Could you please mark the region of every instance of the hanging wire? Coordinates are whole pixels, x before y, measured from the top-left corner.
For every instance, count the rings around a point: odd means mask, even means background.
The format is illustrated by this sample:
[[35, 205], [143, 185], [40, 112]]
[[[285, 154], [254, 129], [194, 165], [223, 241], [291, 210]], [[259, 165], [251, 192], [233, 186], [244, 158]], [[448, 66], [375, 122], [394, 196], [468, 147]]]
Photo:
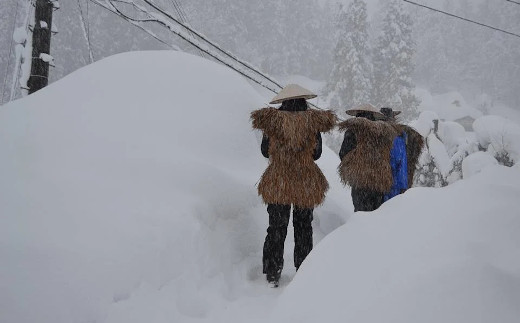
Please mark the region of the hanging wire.
[[[128, 19], [137, 22], [155, 22], [160, 24], [169, 29], [183, 39], [195, 46], [192, 41], [188, 40], [185, 36], [181, 36], [178, 32], [173, 31], [169, 25], [160, 19], [154, 16], [151, 16], [147, 10], [135, 4], [133, 0], [104, 0], [105, 4], [117, 11], [116, 14], [123, 15]], [[175, 23], [186, 30], [190, 35], [193, 34], [198, 38], [218, 51], [228, 57], [277, 86], [281, 89], [283, 87], [271, 78], [260, 72], [256, 68], [241, 60], [232, 54], [226, 51], [216, 44], [206, 38], [206, 37], [180, 21], [169, 13], [159, 7], [153, 2], [149, 0], [142, 0], [147, 4], [154, 9], [160, 12]], [[150, 17], [146, 19], [133, 18], [125, 14], [115, 6], [113, 2], [126, 4], [131, 6]], [[107, 9], [106, 5], [101, 5], [100, 0], [89, 0], [91, 1]], [[211, 56], [215, 58], [212, 54]], [[206, 54], [209, 54], [205, 51]]]
[[[174, 8], [178, 14], [180, 18], [181, 22], [182, 22], [187, 25], [189, 25], [188, 19], [181, 6], [176, 0], [171, 0], [172, 4]], [[199, 50], [199, 54], [200, 56], [205, 58], [204, 52], [200, 51]], [[190, 35], [195, 38], [195, 35], [191, 32], [190, 31]]]
[[509, 0], [505, 0], [507, 1], [515, 4], [520, 5], [520, 2]]
[[[195, 43], [196, 39], [191, 39], [179, 31], [172, 30], [171, 26], [166, 22], [156, 17], [149, 15], [151, 14], [141, 7], [137, 6], [133, 1], [115, 0], [106, 0], [104, 5], [98, 1], [100, 0], [89, 0], [91, 1], [135, 23], [144, 22], [155, 22], [162, 25], [180, 37], [208, 55], [214, 58], [218, 61], [235, 70], [241, 74], [246, 75], [244, 72], [233, 66], [225, 62], [214, 54], [208, 49], [202, 48], [199, 44]], [[240, 60], [236, 57], [209, 40], [199, 33], [181, 22], [170, 14], [161, 9], [148, 0], [143, 0], [153, 8], [161, 12], [181, 27], [188, 31], [192, 32], [205, 43], [209, 45], [221, 53], [235, 61], [249, 70], [261, 76], [275, 85], [280, 88], [284, 88], [280, 84], [248, 64]], [[120, 11], [112, 2], [118, 2], [133, 5], [134, 8], [148, 15], [149, 18], [140, 19], [138, 18], [133, 18]], [[269, 88], [249, 75], [248, 78], [261, 85], [267, 88]], [[268, 89], [276, 93], [278, 92], [270, 88]]]
[[[143, 8], [137, 5], [133, 1], [119, 0], [105, 0], [103, 4], [100, 0], [89, 0], [95, 4], [117, 15], [141, 29], [146, 30], [138, 23], [149, 22], [155, 22], [167, 28], [172, 32], [199, 50], [240, 74], [248, 79], [274, 93], [277, 94], [278, 90], [273, 89], [230, 63], [227, 62], [209, 49], [200, 45], [196, 39], [192, 39], [181, 32], [172, 29], [168, 23], [152, 15]], [[234, 56], [206, 38], [202, 35], [163, 10], [158, 7], [152, 2], [148, 0], [142, 0], [153, 8], [159, 11], [165, 15], [187, 31], [193, 33], [204, 42], [241, 65], [268, 80], [281, 89], [283, 86], [269, 77], [260, 72], [253, 67]], [[149, 18], [134, 18], [126, 15], [111, 2], [117, 2], [131, 5], [137, 10], [146, 14]], [[173, 47], [153, 34], [148, 32], [159, 41], [171, 47]], [[321, 110], [325, 110], [312, 103], [308, 102], [312, 107]]]
[[175, 50], [179, 50], [179, 48], [168, 43], [157, 36], [156, 34], [140, 25], [136, 22], [117, 12], [113, 11], [113, 10], [97, 0], [88, 0], [91, 2], [115, 14], [119, 17], [127, 22], [132, 24], [133, 25], [137, 28], [143, 31], [161, 43], [170, 48]]
[[191, 27], [184, 24], [167, 12], [163, 10], [150, 0], [142, 0], [156, 10], [160, 11], [166, 16], [185, 29], [190, 31], [203, 41], [219, 51], [225, 55], [231, 58], [236, 61], [243, 66], [251, 70], [257, 74], [261, 76], [275, 85], [280, 88], [284, 88], [271, 78], [260, 72], [249, 64], [240, 60], [236, 57], [223, 49], [218, 45], [214, 43], [209, 40], [203, 35], [192, 29]]
[[[85, 36], [87, 43], [89, 54], [90, 63], [93, 63], [94, 61], [92, 49], [90, 41], [89, 30], [85, 22], [85, 19], [83, 11], [81, 4], [81, 0], [77, 0], [78, 7], [80, 12], [81, 22], [82, 23]], [[88, 20], [88, 0], [86, 3], [87, 17]]]
[[[89, 1], [86, 1], [86, 10], [87, 26], [86, 24], [87, 32], [87, 40], [90, 46], [91, 43], [90, 30], [90, 24], [89, 5]], [[94, 61], [94, 56], [92, 51], [92, 58]]]
[[[498, 28], [488, 25], [472, 20], [459, 16], [450, 13], [437, 9], [421, 4], [412, 1], [406, 0], [402, 0], [402, 1], [431, 10], [440, 13], [459, 19], [488, 28], [500, 32], [513, 36], [520, 38], [520, 35], [515, 33], [511, 32]], [[511, 1], [509, 2], [513, 2], [515, 1]]]
[[[202, 47], [194, 42], [190, 39], [185, 36], [182, 33], [169, 29], [174, 33], [183, 39], [191, 44], [198, 49], [204, 52], [219, 62], [227, 66], [247, 78], [275, 93], [278, 93], [264, 84], [248, 75], [244, 72], [230, 64], [226, 62], [221, 58], [212, 53], [207, 49]], [[131, 23], [139, 27], [139, 22], [156, 22], [168, 28], [170, 27], [164, 22], [160, 20], [151, 18], [145, 19], [139, 19], [133, 18], [128, 16], [123, 13], [112, 4], [111, 7], [107, 7], [100, 3], [95, 0], [90, 0], [106, 9], [126, 19]], [[171, 47], [172, 46], [157, 37], [157, 39]]]

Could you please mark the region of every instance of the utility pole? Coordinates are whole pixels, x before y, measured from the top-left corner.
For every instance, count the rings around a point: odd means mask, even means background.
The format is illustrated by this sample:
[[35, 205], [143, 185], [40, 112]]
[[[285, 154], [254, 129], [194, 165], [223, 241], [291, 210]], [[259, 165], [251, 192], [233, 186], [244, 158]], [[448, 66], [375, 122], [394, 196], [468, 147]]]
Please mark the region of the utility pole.
[[33, 44], [32, 55], [31, 74], [27, 84], [29, 88], [29, 95], [48, 85], [49, 67], [50, 59], [50, 48], [52, 20], [52, 14], [55, 6], [51, 0], [36, 0], [35, 7], [35, 20], [33, 32]]

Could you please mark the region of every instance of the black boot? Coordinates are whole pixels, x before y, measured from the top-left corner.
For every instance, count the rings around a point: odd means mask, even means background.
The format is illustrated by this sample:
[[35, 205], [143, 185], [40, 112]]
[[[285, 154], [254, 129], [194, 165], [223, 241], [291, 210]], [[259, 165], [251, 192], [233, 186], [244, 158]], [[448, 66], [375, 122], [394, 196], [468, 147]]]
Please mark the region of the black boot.
[[283, 265], [284, 244], [287, 233], [287, 228], [290, 215], [290, 205], [283, 205], [269, 204], [267, 210], [269, 214], [269, 224], [263, 250], [263, 271], [266, 276], [267, 281], [271, 284], [277, 286], [279, 281]]
[[313, 234], [312, 227], [313, 213], [313, 209], [304, 208], [300, 208], [295, 205], [293, 212], [294, 240], [295, 240], [294, 259], [294, 264], [297, 271], [301, 264], [313, 248]]

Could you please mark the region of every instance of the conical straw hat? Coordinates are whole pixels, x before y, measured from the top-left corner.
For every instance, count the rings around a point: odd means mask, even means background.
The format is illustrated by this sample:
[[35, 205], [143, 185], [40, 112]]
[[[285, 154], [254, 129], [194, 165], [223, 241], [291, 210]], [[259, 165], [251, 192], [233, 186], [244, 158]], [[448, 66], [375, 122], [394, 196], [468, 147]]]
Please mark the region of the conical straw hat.
[[272, 100], [269, 104], [277, 104], [290, 99], [297, 99], [301, 98], [306, 99], [311, 99], [317, 97], [317, 95], [306, 89], [298, 85], [294, 84], [289, 84], [282, 89]]
[[385, 116], [376, 108], [370, 104], [364, 104], [356, 108], [345, 111], [348, 115], [355, 116], [359, 113], [362, 112], [368, 112], [373, 113], [376, 120], [381, 120], [385, 118]]

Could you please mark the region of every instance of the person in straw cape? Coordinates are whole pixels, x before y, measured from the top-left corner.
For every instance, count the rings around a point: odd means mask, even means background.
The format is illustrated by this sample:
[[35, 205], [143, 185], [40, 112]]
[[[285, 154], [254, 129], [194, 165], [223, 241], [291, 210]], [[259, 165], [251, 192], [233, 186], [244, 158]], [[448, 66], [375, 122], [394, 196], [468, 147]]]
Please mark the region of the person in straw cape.
[[390, 191], [385, 194], [384, 201], [404, 192], [413, 185], [413, 179], [420, 155], [424, 146], [424, 138], [415, 130], [409, 126], [398, 123], [396, 117], [402, 111], [395, 111], [389, 107], [384, 107], [379, 110], [384, 116], [383, 120], [389, 123], [396, 131], [398, 135], [394, 140], [391, 152], [391, 163], [393, 179], [393, 184]]
[[283, 265], [284, 243], [290, 216], [291, 204], [293, 208], [293, 219], [295, 246], [294, 253], [294, 264], [297, 270], [313, 247], [312, 231], [313, 209], [324, 201], [325, 194], [328, 189], [328, 183], [325, 177], [315, 162], [321, 155], [322, 147], [321, 133], [330, 131], [336, 123], [336, 117], [333, 112], [309, 109], [306, 100], [317, 96], [313, 93], [295, 84], [291, 84], [282, 89], [279, 94], [274, 97], [270, 104], [281, 104], [280, 108], [268, 107], [252, 112], [251, 116], [253, 128], [263, 131], [263, 138], [261, 146], [261, 151], [264, 157], [269, 158], [269, 164], [262, 176], [258, 185], [258, 193], [267, 205], [267, 211], [269, 215], [269, 224], [263, 250], [263, 271], [268, 282], [274, 287], [278, 286]]
[[378, 208], [383, 202], [384, 195], [391, 190], [393, 181], [390, 157], [394, 139], [397, 135], [397, 131], [388, 123], [380, 120], [384, 119], [384, 115], [371, 105], [367, 104], [347, 111], [347, 115], [356, 116], [338, 124], [340, 131], [345, 131], [344, 138], [339, 154], [341, 161], [338, 170], [342, 182], [351, 186], [351, 193], [355, 211], [372, 211]]

